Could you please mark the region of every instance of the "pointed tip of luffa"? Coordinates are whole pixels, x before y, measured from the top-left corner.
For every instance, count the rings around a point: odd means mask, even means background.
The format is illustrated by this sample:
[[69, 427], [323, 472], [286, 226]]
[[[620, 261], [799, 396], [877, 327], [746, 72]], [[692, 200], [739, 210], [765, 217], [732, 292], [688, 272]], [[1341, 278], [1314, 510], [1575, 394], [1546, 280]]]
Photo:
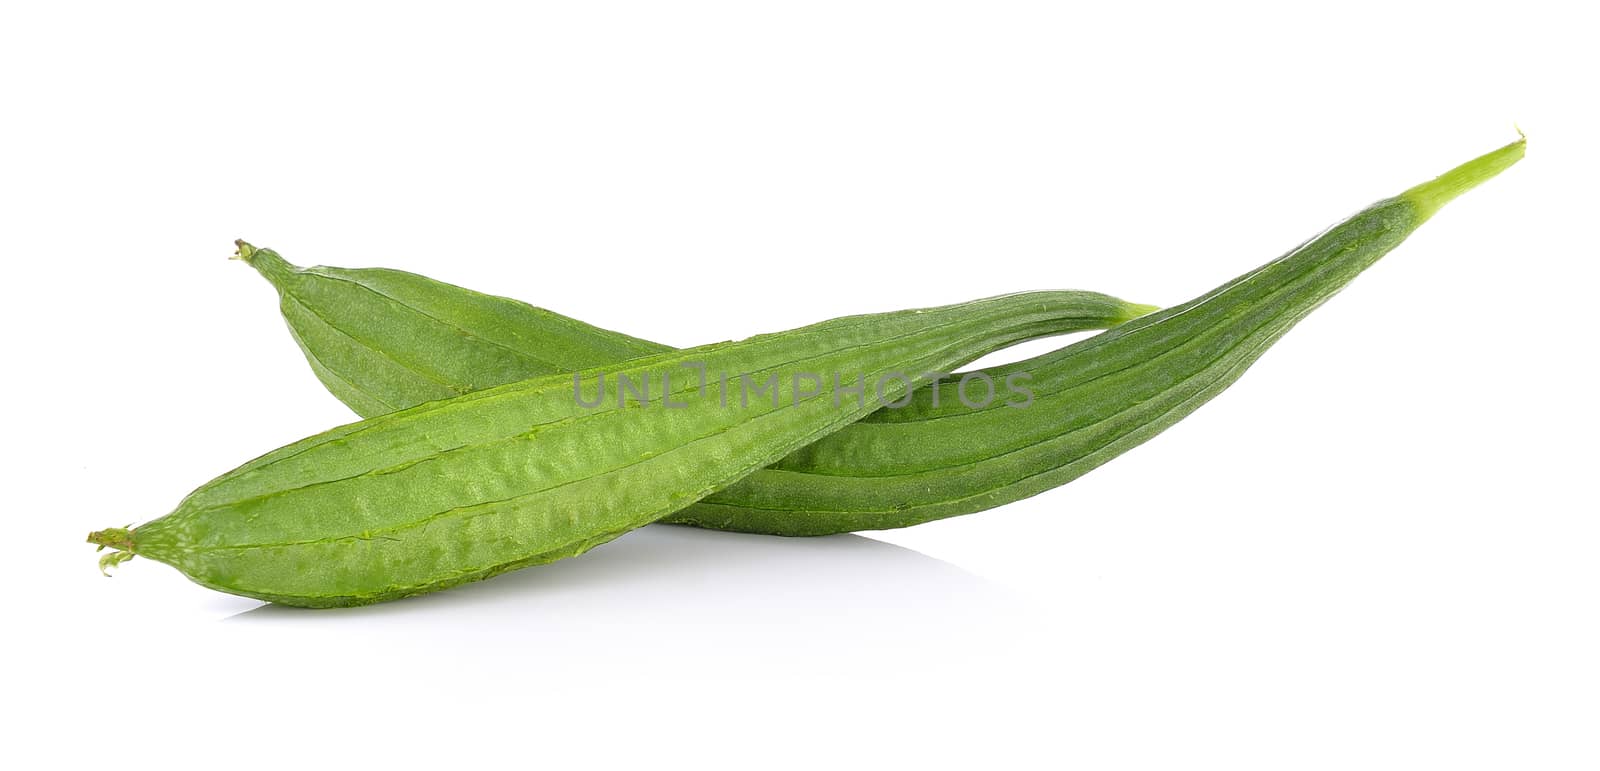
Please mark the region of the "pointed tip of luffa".
[[1519, 138], [1507, 145], [1466, 162], [1432, 180], [1418, 185], [1402, 193], [1400, 197], [1413, 203], [1419, 210], [1421, 220], [1426, 220], [1458, 196], [1499, 174], [1522, 159], [1525, 154], [1526, 138], [1518, 127]]
[[242, 261], [254, 268], [270, 281], [275, 281], [279, 277], [297, 269], [286, 261], [272, 249], [258, 248], [241, 239], [234, 242], [238, 251], [230, 258]]
[[1124, 314], [1125, 320], [1132, 320], [1143, 316], [1161, 310], [1161, 306], [1148, 304], [1132, 303], [1124, 303]]
[[98, 545], [97, 551], [101, 551], [109, 547], [114, 550], [99, 559], [99, 568], [102, 574], [109, 576], [108, 569], [133, 558], [135, 554], [132, 529], [125, 528], [112, 528], [91, 532], [87, 538], [87, 542]]

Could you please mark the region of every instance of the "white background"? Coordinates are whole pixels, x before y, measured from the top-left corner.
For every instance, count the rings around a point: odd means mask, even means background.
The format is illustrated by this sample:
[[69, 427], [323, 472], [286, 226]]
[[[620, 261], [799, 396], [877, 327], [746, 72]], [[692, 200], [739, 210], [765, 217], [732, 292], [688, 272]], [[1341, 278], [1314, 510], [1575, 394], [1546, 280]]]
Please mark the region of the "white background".
[[[1226, 768], [1595, 768], [1600, 762], [1600, 522], [1594, 496], [1597, 117], [1593, 25], [1566, 3], [1384, 2], [1331, 3], [527, 3], [8, 3], [0, 13], [0, 230], [6, 351], [4, 724], [7, 767], [322, 767], [351, 762], [446, 767], [660, 766]], [[402, 267], [681, 346], [787, 328], [841, 314], [931, 305], [1028, 288], [1081, 287], [1172, 305], [1267, 260], [1354, 210], [1515, 138], [1514, 122], [1529, 134], [1528, 160], [1456, 203], [1286, 338], [1226, 394], [1163, 435], [1070, 486], [998, 510], [903, 531], [792, 541], [649, 527], [579, 559], [424, 598], [354, 611], [294, 612], [205, 591], [164, 566], [136, 559], [102, 579], [84, 533], [161, 516], [191, 488], [261, 452], [352, 418], [318, 386], [282, 326], [269, 287], [229, 255], [240, 236], [304, 264]]]

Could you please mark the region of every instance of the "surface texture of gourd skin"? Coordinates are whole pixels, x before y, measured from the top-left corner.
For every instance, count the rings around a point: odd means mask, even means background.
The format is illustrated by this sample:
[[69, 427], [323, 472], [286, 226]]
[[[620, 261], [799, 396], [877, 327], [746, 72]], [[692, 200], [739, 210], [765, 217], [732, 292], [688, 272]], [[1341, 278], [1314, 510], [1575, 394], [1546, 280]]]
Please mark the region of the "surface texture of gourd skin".
[[[1148, 316], [1090, 340], [1022, 362], [983, 370], [998, 384], [1012, 373], [1025, 372], [1036, 401], [1026, 409], [1005, 407], [1000, 400], [984, 410], [963, 405], [954, 382], [917, 390], [906, 408], [881, 409], [662, 521], [714, 528], [781, 535], [816, 535], [906, 526], [992, 508], [1063, 484], [1162, 431], [1229, 385], [1284, 332], [1402, 240], [1442, 203], [1418, 207], [1413, 195], [1377, 203], [1280, 258], [1182, 306]], [[477, 293], [408, 274], [414, 299], [428, 297], [439, 311], [475, 305]], [[546, 324], [561, 316], [548, 315], [508, 321], [523, 324], [516, 346], [541, 351]], [[586, 346], [585, 329], [561, 327], [550, 338], [567, 348]], [[353, 368], [353, 378], [381, 383], [389, 377], [385, 368]], [[380, 337], [368, 338], [381, 358], [390, 346]], [[600, 330], [594, 342], [615, 345], [614, 333]], [[655, 346], [631, 337], [623, 345]]]
[[[943, 371], [1015, 342], [1075, 328], [1121, 303], [1108, 297], [1069, 292], [1034, 292], [930, 309], [845, 318], [773, 335], [644, 357], [586, 373], [581, 379], [589, 401], [600, 373], [658, 378], [670, 372], [676, 409], [662, 406], [663, 388], [652, 390], [647, 405], [618, 406], [614, 397], [595, 409], [578, 405], [571, 375], [555, 375], [473, 392], [341, 427], [269, 453], [199, 488], [172, 513], [133, 530], [133, 552], [171, 565], [210, 588], [282, 603], [315, 607], [363, 604], [426, 592], [579, 553], [680, 508], [875, 409], [875, 388], [861, 401], [824, 394], [795, 400], [792, 372], [865, 373], [873, 384], [885, 373]], [[709, 373], [750, 373], [755, 383], [779, 373], [778, 397], [739, 404], [736, 390], [725, 407], [715, 375], [702, 392], [684, 363], [702, 364]], [[907, 389], [904, 380], [888, 378], [881, 398], [891, 402]]]
[[[668, 346], [608, 330], [511, 299], [488, 295], [407, 272], [378, 268], [354, 269], [323, 267], [301, 268], [288, 264], [277, 252], [240, 243], [240, 257], [275, 285], [289, 329], [316, 373], [334, 394], [363, 417], [373, 417], [433, 400], [542, 375], [563, 373], [673, 350]], [[1084, 292], [1085, 309], [1079, 326], [1065, 331], [1107, 329], [1152, 311], [1155, 307], [1124, 302], [1098, 293]], [[873, 418], [912, 420], [923, 410], [922, 399], [907, 408], [879, 410]], [[983, 370], [1001, 384], [1006, 374], [1027, 369], [1027, 362]], [[945, 383], [940, 392], [957, 401], [956, 383]], [[1088, 304], [1103, 303], [1097, 312]]]
[[[1362, 212], [1295, 251], [1191, 303], [1145, 319], [1115, 333], [1020, 363], [985, 370], [997, 383], [1013, 372], [1027, 372], [1038, 401], [1021, 416], [1010, 408], [971, 409], [962, 405], [953, 382], [917, 391], [910, 406], [876, 412], [662, 521], [741, 531], [789, 535], [813, 535], [904, 526], [990, 508], [1061, 485], [1158, 433], [1225, 388], [1292, 324], [1349, 281], [1408, 232], [1450, 198], [1486, 177], [1440, 185], [1443, 177]], [[591, 327], [539, 309], [529, 316], [491, 317], [492, 323], [516, 324], [523, 333], [507, 345], [539, 357], [548, 343], [559, 349], [652, 351], [662, 346]], [[413, 304], [443, 318], [485, 302], [486, 296], [410, 274], [314, 268], [331, 276], [404, 276], [409, 294], [378, 288], [390, 300]], [[1096, 373], [1085, 360], [1101, 357], [1102, 345], [1115, 350], [1153, 341], [1164, 351], [1157, 361], [1122, 373]], [[351, 377], [379, 391], [392, 376], [389, 365], [367, 366], [354, 356]], [[369, 354], [385, 359], [392, 342], [376, 335], [364, 339]], [[1503, 155], [1507, 166], [1521, 156], [1521, 141], [1462, 166]], [[1236, 301], [1250, 316], [1236, 319], [1218, 315], [1219, 307]], [[467, 354], [446, 363], [464, 372], [457, 380], [474, 380]], [[359, 412], [364, 393], [347, 396], [332, 382], [328, 387]], [[379, 304], [368, 307], [376, 315], [412, 312]], [[1146, 400], [1119, 410], [1118, 395]], [[1150, 384], [1168, 383], [1170, 390], [1150, 397]], [[263, 268], [263, 273], [283, 290], [282, 278]], [[317, 339], [335, 352], [340, 339]], [[1172, 334], [1194, 338], [1174, 345]], [[1421, 200], [1423, 212], [1405, 210]]]
[[[787, 535], [825, 534], [856, 528], [906, 526], [999, 506], [1064, 484], [1163, 431], [1230, 385], [1283, 334], [1401, 242], [1453, 198], [1521, 160], [1525, 143], [1520, 139], [1390, 199], [1376, 203], [1279, 258], [1192, 301], [1153, 314], [1029, 362], [1039, 399], [1020, 415], [999, 411], [989, 418], [965, 409], [917, 409], [913, 421], [894, 423], [896, 413], [879, 412], [789, 456], [675, 515], [671, 520], [700, 526]], [[972, 445], [942, 440], [964, 433], [956, 425], [981, 426], [987, 438], [980, 453]], [[805, 511], [790, 506], [795, 499], [808, 502]], [[926, 389], [915, 398], [932, 399]]]
[[[671, 350], [666, 346], [603, 329], [518, 301], [487, 295], [406, 272], [382, 269], [296, 268], [272, 251], [240, 243], [240, 256], [277, 287], [288, 326], [315, 373], [328, 389], [364, 418], [500, 383], [574, 370]], [[806, 490], [777, 475], [759, 474], [742, 486], [764, 501], [786, 493], [785, 508], [796, 511], [834, 504], [831, 494], [808, 500]], [[1098, 313], [1087, 305], [1077, 331], [1113, 327], [1154, 309], [1092, 293], [1083, 293], [1086, 303], [1104, 302]], [[829, 530], [823, 520], [807, 519], [794, 534], [820, 534], [897, 526], [900, 516], [877, 517], [865, 512], [828, 520], [848, 530]], [[744, 510], [722, 507], [706, 524], [723, 529], [770, 533], [774, 512], [750, 511], [751, 526], [743, 526]], [[923, 388], [911, 405], [877, 410], [868, 420], [911, 421], [940, 413]], [[971, 444], [981, 456], [988, 442], [1001, 438], [980, 427], [961, 426], [959, 434], [939, 439]], [[984, 370], [996, 385], [999, 402], [1009, 398], [1004, 386], [1008, 374], [1027, 371], [1042, 358]], [[939, 386], [940, 406], [960, 405], [958, 384], [950, 381]], [[862, 477], [884, 474], [870, 462], [861, 468]], [[673, 514], [667, 520], [697, 525], [698, 520]], [[417, 340], [428, 340], [425, 349], [418, 350]], [[772, 495], [761, 494], [770, 482]]]
[[422, 403], [542, 375], [565, 373], [670, 350], [667, 346], [616, 333], [510, 299], [481, 294], [401, 271], [382, 269], [298, 268], [288, 264], [275, 252], [240, 243], [240, 256], [278, 288], [281, 313], [315, 373], [328, 389], [363, 417], [373, 417]]
[[[1410, 232], [1410, 205], [1396, 200], [1379, 206], [1292, 254], [1288, 259], [1208, 297], [1158, 313], [1060, 351], [1054, 360], [1034, 368], [1044, 385], [1030, 408], [987, 416], [968, 411], [911, 423], [879, 424], [860, 422], [831, 435], [822, 454], [808, 447], [673, 516], [672, 520], [707, 527], [787, 535], [828, 534], [859, 526], [902, 527], [993, 508], [1067, 483], [1168, 428], [1234, 382], [1271, 344]], [[974, 423], [1005, 438], [1003, 442], [984, 443], [984, 454], [940, 438], [957, 434], [960, 423]], [[1206, 305], [1235, 304], [1227, 313], [1213, 314]], [[865, 458], [882, 476], [862, 476]], [[808, 501], [803, 512], [788, 507], [792, 500]]]

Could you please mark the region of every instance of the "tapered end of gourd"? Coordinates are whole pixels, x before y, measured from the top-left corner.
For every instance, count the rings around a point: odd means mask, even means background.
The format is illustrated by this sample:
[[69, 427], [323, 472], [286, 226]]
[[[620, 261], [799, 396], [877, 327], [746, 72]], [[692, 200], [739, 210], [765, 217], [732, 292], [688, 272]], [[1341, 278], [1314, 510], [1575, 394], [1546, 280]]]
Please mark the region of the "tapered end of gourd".
[[1519, 139], [1503, 147], [1462, 164], [1431, 181], [1420, 184], [1402, 193], [1400, 197], [1409, 201], [1417, 207], [1419, 214], [1419, 223], [1429, 218], [1453, 199], [1493, 177], [1524, 158], [1526, 141], [1519, 129]]
[[97, 551], [102, 551], [109, 547], [115, 551], [100, 557], [99, 568], [103, 575], [110, 576], [108, 569], [131, 559], [135, 556], [133, 533], [131, 528], [112, 528], [91, 532], [88, 536], [87, 541], [98, 546]]
[[270, 249], [258, 248], [242, 240], [235, 240], [237, 250], [232, 259], [240, 260], [254, 268], [264, 277], [275, 284], [282, 277], [297, 270], [297, 267], [289, 263], [274, 251]]
[[1119, 321], [1124, 322], [1138, 318], [1160, 310], [1161, 306], [1124, 302], [1122, 312]]

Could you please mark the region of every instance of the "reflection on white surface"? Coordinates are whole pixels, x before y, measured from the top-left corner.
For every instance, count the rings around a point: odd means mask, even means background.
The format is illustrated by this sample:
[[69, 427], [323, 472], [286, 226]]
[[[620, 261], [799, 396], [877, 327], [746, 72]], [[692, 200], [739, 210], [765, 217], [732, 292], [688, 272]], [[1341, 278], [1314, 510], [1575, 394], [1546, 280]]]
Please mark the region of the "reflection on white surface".
[[443, 650], [468, 651], [482, 663], [512, 656], [545, 655], [568, 666], [622, 666], [646, 653], [649, 660], [709, 660], [724, 665], [779, 663], [805, 671], [887, 659], [904, 662], [951, 656], [982, 639], [986, 645], [1007, 634], [1017, 617], [1012, 593], [958, 568], [902, 547], [855, 535], [814, 538], [782, 538], [717, 532], [665, 525], [643, 528], [582, 556], [430, 595], [366, 607], [317, 611], [266, 605], [230, 617], [227, 627], [250, 627], [255, 638], [268, 634], [284, 645], [353, 644], [363, 651]]

